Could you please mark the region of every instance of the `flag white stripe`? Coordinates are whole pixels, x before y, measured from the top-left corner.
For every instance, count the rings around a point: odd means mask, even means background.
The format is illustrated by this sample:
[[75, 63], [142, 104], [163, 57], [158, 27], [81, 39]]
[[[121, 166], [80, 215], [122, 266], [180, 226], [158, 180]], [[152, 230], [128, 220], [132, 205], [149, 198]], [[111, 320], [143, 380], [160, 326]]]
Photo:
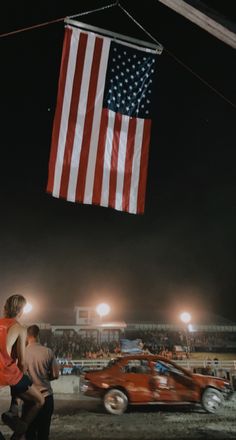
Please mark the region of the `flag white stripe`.
[[98, 144], [100, 129], [103, 99], [105, 86], [106, 73], [109, 54], [110, 46], [110, 40], [105, 38], [104, 37], [99, 70], [97, 88], [95, 100], [95, 104], [93, 122], [92, 128], [88, 162], [86, 178], [84, 198], [84, 203], [92, 204], [92, 200], [94, 183], [95, 168], [96, 164]]
[[112, 146], [114, 133], [115, 113], [109, 110], [108, 113], [108, 123], [106, 140], [105, 149], [104, 159], [103, 176], [102, 186], [101, 201], [101, 205], [107, 207], [109, 202], [109, 192], [110, 174], [111, 168]]
[[[110, 189], [111, 171], [116, 174], [116, 187], [112, 187], [112, 206], [118, 210], [123, 211], [123, 195], [125, 179], [125, 171], [127, 150], [129, 143], [128, 137], [130, 117], [126, 115], [120, 115], [121, 119], [120, 133], [116, 133], [119, 140], [117, 163], [117, 170], [111, 170], [111, 162], [113, 150], [114, 131], [117, 114], [113, 111], [106, 109], [108, 117], [107, 127], [105, 127], [106, 116], [102, 123], [104, 92], [106, 88], [106, 76], [108, 64], [111, 40], [92, 33], [88, 33], [84, 62], [77, 67], [82, 70], [81, 86], [79, 90], [78, 103], [72, 104], [78, 106], [72, 110], [77, 112], [77, 117], [74, 135], [73, 145], [68, 144], [72, 148], [71, 155], [71, 163], [65, 165], [63, 169], [70, 127], [70, 115], [73, 98], [73, 91], [77, 62], [82, 63], [77, 59], [81, 34], [85, 32], [73, 28], [70, 43], [64, 93], [61, 111], [61, 117], [58, 138], [57, 152], [55, 160], [54, 178], [52, 192], [53, 197], [60, 197], [61, 179], [65, 177], [64, 187], [68, 178], [67, 200], [76, 202], [76, 191], [78, 183], [78, 173], [80, 168], [81, 152], [82, 145], [86, 141], [87, 152], [84, 157], [84, 166], [88, 168], [81, 170], [81, 177], [85, 178], [84, 188], [77, 188], [84, 192], [83, 203], [93, 204], [93, 194], [99, 189], [94, 187], [100, 134], [105, 136], [105, 144], [102, 171], [98, 169], [98, 181], [102, 177], [100, 205], [107, 207], [111, 198]], [[141, 158], [145, 120], [137, 118], [132, 162], [130, 187], [129, 202], [128, 212], [137, 214], [140, 179]], [[96, 38], [102, 38], [101, 56], [100, 61], [94, 55]], [[91, 86], [95, 102], [90, 102], [92, 110], [87, 120], [86, 115], [90, 86]], [[91, 76], [91, 70], [93, 66], [98, 69], [96, 78]], [[129, 178], [125, 189], [129, 190]], [[85, 127], [85, 122], [93, 125]], [[66, 171], [69, 164], [69, 177]], [[101, 129], [107, 132], [101, 134]], [[112, 179], [112, 186], [115, 182], [115, 179]], [[97, 84], [91, 82], [97, 80]], [[65, 191], [63, 187], [63, 196]]]
[[129, 122], [130, 118], [126, 115], [122, 116], [121, 130], [119, 144], [118, 156], [117, 173], [116, 197], [115, 204], [115, 209], [120, 210], [122, 210], [123, 192], [124, 179], [125, 171], [125, 165], [126, 155], [127, 145], [127, 141]]
[[76, 62], [78, 46], [78, 34], [75, 29], [72, 34], [71, 41], [67, 72], [66, 79], [65, 90], [63, 100], [62, 114], [61, 119], [57, 154], [55, 167], [55, 171], [52, 196], [59, 197], [60, 193], [61, 178], [62, 174], [64, 155], [66, 139], [67, 134], [69, 117], [70, 107], [72, 92], [74, 77]]
[[87, 42], [84, 64], [81, 86], [80, 98], [79, 99], [76, 126], [74, 141], [73, 146], [73, 150], [71, 159], [70, 170], [69, 182], [68, 186], [67, 199], [74, 202], [76, 198], [76, 191], [81, 149], [83, 139], [84, 125], [86, 113], [89, 84], [94, 50], [95, 38], [95, 34], [89, 34]]
[[137, 213], [137, 204], [139, 181], [140, 170], [141, 152], [142, 144], [143, 140], [144, 120], [142, 119], [137, 119], [137, 123], [135, 136], [134, 151], [132, 170], [131, 182], [130, 195], [129, 212], [132, 213]]

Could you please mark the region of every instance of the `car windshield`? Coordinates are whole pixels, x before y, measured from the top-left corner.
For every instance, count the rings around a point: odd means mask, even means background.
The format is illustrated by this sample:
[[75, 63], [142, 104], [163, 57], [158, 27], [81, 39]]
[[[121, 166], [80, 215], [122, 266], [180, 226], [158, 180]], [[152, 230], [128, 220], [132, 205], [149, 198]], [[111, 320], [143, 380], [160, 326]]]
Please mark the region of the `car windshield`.
[[154, 368], [159, 372], [165, 373], [163, 372], [167, 371], [172, 372], [180, 375], [184, 375], [183, 371], [179, 369], [173, 365], [169, 363], [167, 363], [163, 361], [157, 361]]

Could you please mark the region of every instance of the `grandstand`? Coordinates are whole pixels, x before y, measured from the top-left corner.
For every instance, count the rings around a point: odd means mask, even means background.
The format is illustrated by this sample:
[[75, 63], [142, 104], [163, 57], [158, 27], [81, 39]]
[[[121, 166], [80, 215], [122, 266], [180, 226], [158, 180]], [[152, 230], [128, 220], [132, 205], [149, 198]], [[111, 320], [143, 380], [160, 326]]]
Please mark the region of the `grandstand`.
[[97, 315], [94, 309], [90, 307], [75, 307], [75, 322], [71, 325], [50, 325], [40, 324], [42, 342], [53, 347], [58, 356], [73, 357], [87, 357], [89, 352], [100, 353], [101, 357], [105, 354], [113, 352], [118, 349], [120, 338], [134, 339], [138, 338], [142, 339], [146, 349], [153, 353], [174, 352], [176, 347], [183, 347], [183, 351], [198, 352], [221, 352], [236, 353], [236, 323], [230, 321], [220, 316], [209, 314], [201, 317], [201, 321], [196, 324], [192, 323], [188, 328], [179, 322], [169, 322], [165, 319], [165, 315], [160, 313], [155, 321], [110, 321], [106, 318], [101, 319]]

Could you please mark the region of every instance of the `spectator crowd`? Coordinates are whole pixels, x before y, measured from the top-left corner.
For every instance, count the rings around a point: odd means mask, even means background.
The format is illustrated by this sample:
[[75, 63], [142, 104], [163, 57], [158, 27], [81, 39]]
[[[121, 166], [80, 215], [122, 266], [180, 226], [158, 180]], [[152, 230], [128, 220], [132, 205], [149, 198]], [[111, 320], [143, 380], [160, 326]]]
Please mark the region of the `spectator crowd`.
[[[189, 352], [224, 352], [226, 351], [231, 352], [236, 350], [236, 334], [228, 332], [198, 332], [188, 333], [188, 342], [185, 332], [169, 331], [146, 330], [140, 331], [129, 331], [123, 337], [127, 338], [131, 340], [137, 339], [141, 339], [143, 343], [143, 349], [154, 354], [160, 354], [173, 359], [180, 359], [186, 357]], [[103, 341], [99, 343], [94, 337], [84, 337], [72, 330], [68, 330], [59, 335], [50, 331], [41, 332], [41, 342], [46, 346], [52, 348], [57, 358], [72, 359], [100, 359], [113, 357], [121, 351], [119, 341]]]

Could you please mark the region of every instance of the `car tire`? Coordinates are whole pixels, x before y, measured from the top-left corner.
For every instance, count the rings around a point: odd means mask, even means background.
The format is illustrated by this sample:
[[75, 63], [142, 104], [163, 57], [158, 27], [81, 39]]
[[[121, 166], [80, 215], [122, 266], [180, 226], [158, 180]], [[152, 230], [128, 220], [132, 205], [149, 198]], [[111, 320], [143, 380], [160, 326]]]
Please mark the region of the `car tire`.
[[106, 392], [105, 396], [104, 397], [104, 406], [107, 412], [114, 415], [119, 415], [123, 414], [126, 410], [128, 405], [128, 398], [126, 394], [122, 391], [120, 389], [114, 388]]
[[214, 388], [209, 387], [208, 386], [203, 393], [202, 398], [202, 405], [206, 412], [211, 413], [216, 413], [221, 408], [224, 401], [224, 397], [222, 393], [218, 390]]

